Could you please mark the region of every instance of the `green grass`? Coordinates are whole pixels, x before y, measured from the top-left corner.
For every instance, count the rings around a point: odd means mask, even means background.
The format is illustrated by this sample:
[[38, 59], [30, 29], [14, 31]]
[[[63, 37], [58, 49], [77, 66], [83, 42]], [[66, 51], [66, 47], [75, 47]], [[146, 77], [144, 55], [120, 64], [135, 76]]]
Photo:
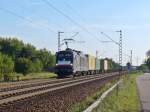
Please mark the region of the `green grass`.
[[[10, 77], [9, 75], [10, 80], [6, 83], [10, 82], [14, 82], [18, 81], [17, 77], [19, 77], [19, 81], [31, 80], [40, 79], [44, 79], [55, 78], [58, 76], [56, 74], [48, 72], [43, 72], [39, 73], [31, 73], [26, 75], [15, 73], [13, 73]], [[5, 81], [4, 80], [0, 80], [0, 83], [5, 83]]]
[[93, 112], [140, 112], [140, 104], [137, 92], [136, 80], [137, 74], [131, 74], [127, 77], [124, 77], [123, 80], [123, 82], [119, 88], [119, 93], [117, 97], [116, 93], [116, 89], [111, 92], [102, 102]]
[[83, 101], [72, 106], [70, 110], [69, 108], [69, 112], [81, 112], [87, 108], [88, 107], [100, 97], [98, 96], [101, 96], [104, 91], [105, 91], [113, 85], [116, 81], [112, 81], [112, 82], [106, 84], [102, 87], [100, 87], [99, 91], [94, 94], [91, 96], [85, 97], [87, 98]]
[[25, 75], [25, 76], [21, 74], [17, 74], [17, 76], [21, 76], [19, 78], [19, 80], [27, 80], [40, 79], [44, 79], [53, 78], [57, 77], [57, 75], [53, 73], [47, 72], [43, 72], [39, 73], [32, 73]]

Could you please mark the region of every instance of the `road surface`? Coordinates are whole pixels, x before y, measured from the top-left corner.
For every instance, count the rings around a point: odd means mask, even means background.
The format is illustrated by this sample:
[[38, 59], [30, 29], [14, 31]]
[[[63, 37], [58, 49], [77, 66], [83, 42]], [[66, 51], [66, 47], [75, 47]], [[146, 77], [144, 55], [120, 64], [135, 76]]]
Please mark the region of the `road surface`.
[[150, 73], [145, 73], [145, 74], [138, 77], [137, 80], [137, 84], [139, 96], [141, 104], [141, 112], [150, 112]]

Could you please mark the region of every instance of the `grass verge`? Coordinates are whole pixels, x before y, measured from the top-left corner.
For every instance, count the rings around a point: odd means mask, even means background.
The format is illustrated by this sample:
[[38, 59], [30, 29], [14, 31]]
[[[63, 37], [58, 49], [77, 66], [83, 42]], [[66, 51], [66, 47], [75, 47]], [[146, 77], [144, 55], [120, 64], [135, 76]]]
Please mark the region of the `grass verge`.
[[132, 74], [128, 75], [129, 76], [123, 78], [123, 83], [120, 85], [119, 90], [118, 97], [116, 94], [116, 89], [111, 92], [102, 102], [93, 112], [140, 112], [140, 104], [137, 92], [136, 77], [139, 75], [135, 74]]
[[82, 112], [83, 111], [93, 103], [100, 97], [98, 96], [101, 96], [103, 92], [104, 92], [113, 85], [116, 81], [117, 80], [114, 80], [106, 84], [102, 87], [99, 88], [101, 89], [97, 90], [99, 91], [90, 96], [86, 97], [87, 98], [83, 101], [79, 103], [78, 103], [71, 107], [71, 109], [69, 109], [69, 112]]
[[[53, 73], [47, 72], [42, 72], [40, 73], [32, 73], [25, 75], [25, 76], [21, 74], [17, 74], [18, 77], [19, 75], [19, 80], [29, 80], [38, 79], [42, 79], [55, 78], [57, 77], [57, 75]], [[17, 79], [16, 78], [16, 80], [17, 80]]]

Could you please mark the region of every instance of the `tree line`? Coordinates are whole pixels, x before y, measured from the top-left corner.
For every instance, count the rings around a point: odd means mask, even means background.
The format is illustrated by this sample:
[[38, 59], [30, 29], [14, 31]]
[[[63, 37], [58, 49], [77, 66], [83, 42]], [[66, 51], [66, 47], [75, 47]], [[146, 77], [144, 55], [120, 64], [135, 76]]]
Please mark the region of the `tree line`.
[[147, 58], [145, 60], [143, 64], [141, 64], [140, 69], [144, 71], [145, 72], [149, 72], [150, 70], [150, 50], [148, 50], [146, 54]]
[[36, 49], [36, 47], [30, 44], [23, 43], [23, 41], [19, 40], [16, 38], [4, 38], [0, 37], [0, 79], [9, 80], [8, 78], [14, 73], [20, 73], [24, 75], [35, 72], [47, 71], [52, 67], [54, 66], [55, 62], [55, 54], [54, 56], [51, 52], [44, 48], [45, 49], [39, 49], [41, 50]]

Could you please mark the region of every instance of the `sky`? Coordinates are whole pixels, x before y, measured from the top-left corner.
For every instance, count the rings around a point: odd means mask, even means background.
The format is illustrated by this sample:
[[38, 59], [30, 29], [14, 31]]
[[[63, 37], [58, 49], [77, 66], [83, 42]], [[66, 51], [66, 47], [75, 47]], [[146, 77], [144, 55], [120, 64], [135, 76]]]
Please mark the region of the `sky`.
[[[73, 38], [76, 42], [69, 43], [69, 47], [95, 56], [97, 50], [100, 58], [107, 57], [112, 58], [116, 61], [118, 61], [118, 46], [113, 43], [103, 43], [100, 41], [110, 41], [105, 36], [100, 33], [103, 32], [110, 36], [110, 37], [116, 41], [119, 41], [119, 33], [115, 32], [122, 29], [123, 37], [123, 65], [129, 61], [129, 57], [124, 54], [130, 55], [130, 51], [133, 50], [133, 65], [141, 64], [145, 58], [145, 54], [150, 48], [149, 44], [150, 40], [150, 6], [150, 0], [46, 0], [49, 2], [47, 3], [42, 0], [0, 0], [0, 37], [15, 37], [22, 40], [26, 43], [30, 43], [37, 47], [38, 49], [45, 48], [55, 53], [57, 50], [57, 40], [58, 36], [57, 32], [60, 31], [65, 32], [61, 36], [61, 41], [65, 38]], [[74, 37], [73, 37], [78, 31], [78, 34]], [[62, 45], [62, 49], [66, 48]], [[53, 5], [52, 6], [48, 4], [48, 3]]]

